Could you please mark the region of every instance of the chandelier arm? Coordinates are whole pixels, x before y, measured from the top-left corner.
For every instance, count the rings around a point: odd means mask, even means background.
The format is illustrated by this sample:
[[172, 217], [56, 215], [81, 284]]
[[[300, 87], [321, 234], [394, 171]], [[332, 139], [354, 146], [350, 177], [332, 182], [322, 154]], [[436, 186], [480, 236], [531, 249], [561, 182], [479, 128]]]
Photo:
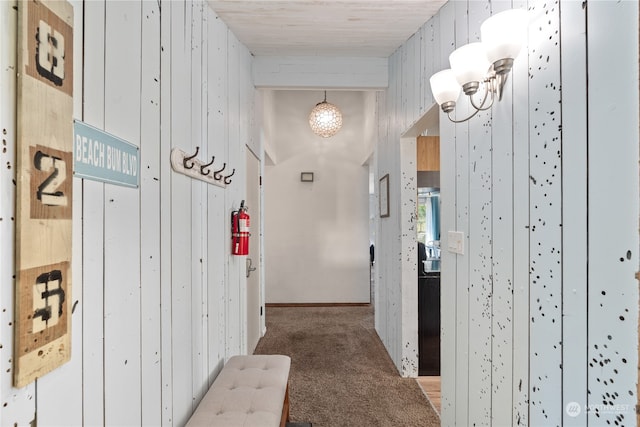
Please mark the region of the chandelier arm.
[[450, 121], [454, 123], [461, 123], [469, 120], [475, 116], [481, 110], [477, 109], [472, 113], [472, 114], [464, 119], [458, 120], [454, 120], [451, 116], [451, 112], [447, 113], [447, 115]]
[[[474, 101], [472, 96], [470, 94], [469, 98], [472, 105], [476, 110], [483, 111], [489, 110], [493, 106], [494, 100], [493, 79], [488, 79], [484, 85], [485, 89], [485, 93], [480, 106], [477, 106]], [[488, 96], [489, 92], [491, 92], [491, 100], [490, 104], [486, 107], [484, 107]]]
[[[475, 110], [473, 113], [464, 119], [458, 120], [453, 119], [451, 116], [451, 112], [448, 112], [447, 115], [450, 121], [454, 123], [461, 123], [466, 121], [470, 119], [475, 116], [478, 112], [483, 111], [483, 109], [476, 107], [476, 106], [471, 96], [468, 97], [471, 99], [471, 103]], [[481, 107], [485, 104], [489, 91], [490, 90], [486, 90], [483, 99], [481, 106]], [[490, 108], [490, 106], [486, 108], [485, 109], [485, 110], [489, 108]], [[493, 95], [492, 97], [492, 104], [493, 102]]]
[[487, 82], [490, 86], [489, 89], [491, 93], [491, 100], [490, 104], [483, 110], [487, 110], [489, 109], [494, 105], [496, 97], [496, 80], [495, 76], [490, 77]]

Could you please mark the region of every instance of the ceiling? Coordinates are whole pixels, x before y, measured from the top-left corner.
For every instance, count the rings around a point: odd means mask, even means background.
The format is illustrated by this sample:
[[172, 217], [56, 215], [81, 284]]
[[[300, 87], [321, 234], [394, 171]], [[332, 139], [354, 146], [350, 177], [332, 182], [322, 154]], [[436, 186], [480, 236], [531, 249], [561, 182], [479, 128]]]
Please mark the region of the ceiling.
[[436, 14], [446, 0], [291, 0], [287, 1], [267, 0], [208, 0], [209, 5], [238, 38], [256, 56], [313, 56], [388, 57], [431, 17]]

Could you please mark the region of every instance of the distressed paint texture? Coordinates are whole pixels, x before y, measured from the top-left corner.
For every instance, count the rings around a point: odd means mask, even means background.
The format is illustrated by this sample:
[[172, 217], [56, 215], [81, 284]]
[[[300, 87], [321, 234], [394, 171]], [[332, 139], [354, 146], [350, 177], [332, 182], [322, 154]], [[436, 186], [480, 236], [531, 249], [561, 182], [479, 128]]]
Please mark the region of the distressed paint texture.
[[[513, 369], [511, 385], [512, 406], [504, 409], [512, 414], [512, 425], [529, 425], [529, 316], [520, 313], [529, 313], [529, 220], [530, 200], [528, 188], [530, 182], [529, 175], [529, 151], [528, 136], [529, 132], [528, 55], [523, 55], [520, 59], [514, 63], [512, 74], [513, 90], [510, 97], [504, 100], [511, 99], [513, 108], [513, 137], [506, 142], [512, 145], [513, 163], [513, 182], [511, 191], [513, 199], [513, 231], [511, 236], [513, 244], [513, 303], [512, 320], [513, 328], [512, 357]], [[513, 7], [527, 8], [527, 0], [519, 0], [513, 2]], [[499, 262], [510, 264], [508, 259], [500, 258]], [[502, 108], [509, 109], [508, 105]]]
[[561, 425], [563, 411], [561, 391], [562, 377], [562, 273], [561, 255], [562, 245], [561, 215], [562, 203], [561, 175], [562, 171], [561, 152], [560, 83], [559, 6], [557, 1], [530, 5], [530, 14], [533, 18], [529, 30], [529, 168], [530, 172], [529, 195], [529, 234], [530, 340], [530, 424], [535, 425], [544, 424]]
[[[468, 375], [458, 375], [455, 368], [459, 357], [466, 357], [467, 353], [466, 347], [459, 345], [457, 332], [456, 327], [460, 315], [464, 317], [465, 311], [460, 309], [459, 305], [454, 303], [446, 310], [441, 310], [441, 354], [443, 348], [451, 349], [453, 356], [448, 358], [441, 358], [441, 378], [445, 379], [441, 384], [442, 401], [441, 421], [442, 425], [455, 425], [456, 415], [455, 407], [468, 406], [457, 398], [457, 390], [466, 390], [466, 386], [457, 384], [468, 381]], [[458, 220], [456, 210], [458, 193], [457, 184], [456, 167], [441, 168], [440, 176], [441, 184], [441, 194], [448, 194], [454, 203], [441, 203], [441, 233], [446, 230], [464, 230]], [[454, 48], [455, 41], [453, 32], [439, 34], [439, 30], [428, 42], [434, 45], [427, 49], [437, 60], [432, 69], [426, 68], [431, 73], [438, 70], [441, 64], [440, 58], [447, 58]], [[453, 165], [457, 163], [457, 140], [455, 136], [455, 127], [443, 122], [440, 128], [440, 139], [450, 141], [453, 145], [452, 149], [446, 150], [441, 150], [441, 164]], [[455, 283], [458, 276], [458, 257], [454, 254], [447, 251], [441, 251], [441, 277], [448, 277], [451, 282]], [[453, 25], [455, 13], [455, 9], [453, 3], [447, 3], [441, 10], [439, 16], [434, 17], [434, 31], [448, 25]], [[454, 286], [443, 286], [441, 281], [441, 307], [443, 301], [456, 301], [459, 294], [466, 296], [466, 290], [460, 291]], [[425, 101], [425, 105], [431, 105], [434, 101], [430, 98]], [[431, 90], [424, 90], [431, 96]], [[429, 79], [430, 73], [424, 78]]]
[[[0, 337], [0, 354], [3, 368], [0, 377], [0, 424], [25, 426], [37, 419], [39, 425], [184, 425], [228, 357], [245, 351], [244, 319], [245, 289], [244, 260], [229, 256], [228, 213], [239, 205], [245, 186], [244, 168], [246, 144], [259, 153], [261, 120], [255, 112], [256, 92], [251, 80], [251, 55], [204, 2], [123, 2], [74, 0], [74, 51], [85, 53], [74, 57], [74, 117], [140, 146], [141, 178], [139, 190], [74, 178], [73, 271], [72, 360], [23, 390], [11, 387], [12, 319], [12, 286], [3, 286]], [[3, 285], [13, 281], [13, 223], [15, 196], [13, 161], [15, 154], [15, 98], [3, 95], [0, 110], [2, 177], [0, 184], [0, 270]], [[232, 186], [222, 189], [172, 173], [168, 157], [173, 147], [194, 151], [199, 145], [202, 159], [214, 155], [236, 169]], [[0, 38], [0, 91], [4, 94], [15, 93], [15, 37]], [[10, 34], [16, 34], [15, 2], [0, 3], [0, 21]]]
[[[423, 116], [433, 103], [425, 84], [432, 73], [446, 67], [449, 55], [455, 48], [479, 39], [479, 24], [490, 15], [509, 8], [528, 9], [529, 25], [528, 45], [516, 61], [501, 102], [467, 122], [455, 125], [440, 114], [443, 249], [449, 229], [465, 233], [465, 255], [442, 253], [442, 425], [635, 425], [638, 348], [638, 289], [633, 273], [638, 270], [638, 2], [510, 0], [498, 1], [450, 1], [389, 59], [390, 83], [385, 95], [381, 95], [377, 173], [392, 176], [392, 218], [379, 220], [380, 248], [377, 305], [385, 316], [376, 315], [376, 327], [395, 364], [405, 376], [413, 373], [403, 348], [411, 348], [413, 321], [397, 294], [416, 284], [404, 262], [413, 254], [408, 235], [413, 227], [408, 213], [415, 197], [393, 198], [393, 192], [403, 194], [409, 163], [404, 158], [401, 135]], [[460, 98], [455, 114], [459, 119], [471, 111], [467, 101]], [[612, 83], [611, 62], [619, 63]], [[413, 95], [423, 89], [428, 92], [423, 98]]]
[[[416, 146], [416, 138], [411, 138], [401, 143], [401, 159], [403, 163], [401, 167], [401, 201], [400, 212], [401, 220], [409, 224], [403, 232], [401, 244], [403, 248], [402, 263], [402, 277], [412, 277], [417, 278], [418, 272], [416, 262], [417, 256], [417, 245], [415, 240], [417, 216], [417, 172], [417, 166], [415, 160]], [[402, 373], [406, 376], [415, 377], [418, 373], [418, 349], [417, 345], [418, 327], [417, 311], [418, 291], [417, 286], [403, 287], [401, 296], [402, 310], [402, 319], [410, 325], [415, 325], [415, 328], [406, 328], [402, 331], [406, 336], [402, 351]], [[414, 156], [409, 155], [412, 152]]]
[[[634, 425], [636, 421], [638, 351], [634, 344], [638, 342], [638, 283], [633, 278], [639, 264], [637, 231], [638, 209], [638, 56], [638, 2], [617, 2], [613, 4], [602, 2], [590, 2], [586, 8], [588, 37], [587, 41], [589, 86], [588, 99], [588, 260], [588, 390], [588, 421], [590, 425]], [[613, 60], [621, 67], [611, 73], [605, 62]], [[612, 165], [606, 169], [600, 165]]]

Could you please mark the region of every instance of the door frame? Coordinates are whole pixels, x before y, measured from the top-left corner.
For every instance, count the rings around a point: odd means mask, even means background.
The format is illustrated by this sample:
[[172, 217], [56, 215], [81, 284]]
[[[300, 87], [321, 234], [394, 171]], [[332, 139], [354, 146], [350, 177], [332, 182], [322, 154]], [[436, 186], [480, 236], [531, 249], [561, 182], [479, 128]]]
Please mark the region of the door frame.
[[[264, 163], [261, 156], [257, 155], [248, 145], [245, 156], [246, 177], [246, 200], [248, 208], [252, 210], [249, 213], [251, 217], [251, 235], [254, 239], [250, 239], [249, 252], [246, 263], [250, 257], [252, 261], [252, 266], [257, 269], [250, 274], [257, 274], [257, 307], [250, 308], [259, 308], [260, 312], [258, 316], [258, 321], [255, 327], [257, 336], [256, 344], [265, 333], [264, 320], [265, 316], [264, 301], [264, 280], [263, 255], [263, 210], [262, 173], [264, 167]], [[247, 278], [246, 285], [246, 299], [245, 303], [246, 313], [246, 325], [245, 342], [246, 352], [249, 354], [254, 351], [255, 345], [249, 341], [252, 336], [249, 331], [252, 327], [250, 321], [251, 317], [249, 303], [253, 301], [250, 297], [250, 291], [249, 278]], [[249, 187], [251, 182], [249, 169], [254, 166], [249, 164], [254, 162], [254, 158], [258, 163], [258, 167], [257, 174], [258, 182], [253, 184], [258, 186], [257, 193], [257, 203], [249, 200]], [[257, 251], [257, 256], [251, 256], [252, 250]], [[245, 266], [245, 275], [247, 270]]]
[[[417, 265], [416, 246], [417, 232], [413, 222], [401, 221], [402, 251], [401, 279], [402, 307], [402, 328], [404, 359], [402, 376], [414, 378], [418, 377], [418, 316]], [[410, 128], [401, 135], [399, 143], [400, 149], [400, 175], [402, 179], [400, 196], [401, 218], [413, 218], [417, 211], [417, 137], [428, 131], [429, 136], [439, 134], [439, 108], [438, 104], [433, 104]]]

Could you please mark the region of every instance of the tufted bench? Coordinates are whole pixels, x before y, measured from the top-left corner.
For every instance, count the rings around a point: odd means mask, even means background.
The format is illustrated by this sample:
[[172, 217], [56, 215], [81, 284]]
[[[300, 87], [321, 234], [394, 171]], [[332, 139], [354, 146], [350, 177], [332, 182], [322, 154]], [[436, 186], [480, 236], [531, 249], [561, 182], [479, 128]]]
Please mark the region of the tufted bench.
[[288, 379], [291, 361], [290, 357], [282, 355], [250, 355], [246, 356], [234, 356], [227, 362], [187, 423], [187, 427], [213, 426], [230, 427], [284, 427], [289, 416], [288, 385]]

